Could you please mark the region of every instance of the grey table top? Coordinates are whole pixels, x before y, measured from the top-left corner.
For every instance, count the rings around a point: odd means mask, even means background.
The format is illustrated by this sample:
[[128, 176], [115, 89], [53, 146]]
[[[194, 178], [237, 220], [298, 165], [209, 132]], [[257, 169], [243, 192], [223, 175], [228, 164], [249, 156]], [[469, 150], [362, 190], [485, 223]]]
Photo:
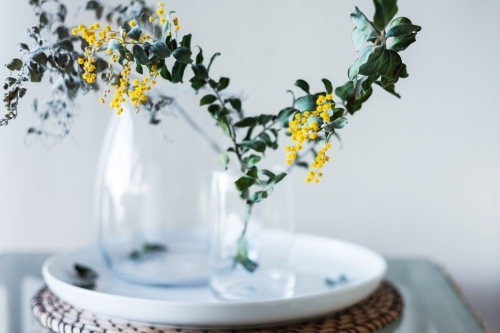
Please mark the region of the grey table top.
[[[383, 329], [379, 333], [468, 333], [485, 332], [465, 303], [456, 291], [453, 284], [433, 262], [420, 259], [388, 259], [388, 268], [387, 279], [395, 285], [402, 294], [405, 305], [402, 317], [396, 322]], [[48, 254], [5, 254], [0, 256], [0, 333], [23, 333], [40, 332], [31, 313], [31, 298], [43, 284], [43, 280], [41, 276], [41, 267]]]

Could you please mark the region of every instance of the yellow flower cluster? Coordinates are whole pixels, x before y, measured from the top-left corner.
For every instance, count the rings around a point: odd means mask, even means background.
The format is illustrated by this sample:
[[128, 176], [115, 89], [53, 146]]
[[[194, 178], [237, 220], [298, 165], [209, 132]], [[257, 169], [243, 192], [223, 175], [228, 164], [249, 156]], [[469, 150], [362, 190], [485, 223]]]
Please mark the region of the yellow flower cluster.
[[[320, 95], [316, 101], [317, 106], [316, 110], [300, 112], [295, 114], [294, 120], [290, 121], [288, 130], [291, 134], [291, 140], [297, 143], [294, 145], [285, 147], [286, 154], [286, 164], [290, 166], [297, 157], [297, 152], [301, 150], [303, 142], [309, 140], [315, 140], [319, 137], [317, 133], [322, 129], [318, 123], [318, 121], [325, 123], [330, 122], [330, 116], [328, 112], [332, 110], [332, 94], [325, 95]], [[306, 182], [311, 182], [318, 183], [319, 181], [318, 177], [322, 176], [321, 172], [318, 171], [323, 167], [324, 163], [329, 161], [329, 157], [325, 155], [326, 151], [330, 148], [330, 143], [326, 142], [319, 152], [315, 159], [311, 164], [311, 168], [319, 170], [310, 170], [306, 178]]]
[[123, 63], [123, 69], [121, 73], [120, 84], [114, 86], [115, 91], [113, 99], [110, 101], [109, 105], [111, 108], [116, 110], [116, 114], [119, 115], [123, 112], [122, 102], [124, 104], [125, 100], [124, 94], [126, 93], [129, 83], [129, 76], [131, 72], [131, 68], [130, 63]]
[[156, 65], [152, 65], [150, 70], [149, 77], [144, 77], [142, 82], [137, 79], [133, 80], [133, 89], [128, 90], [128, 95], [131, 103], [136, 109], [137, 114], [141, 110], [138, 108], [144, 101], [148, 100], [146, 95], [145, 92], [150, 90], [152, 85], [153, 87], [156, 83], [156, 78], [159, 74], [156, 69]]
[[[120, 54], [115, 47], [111, 47], [106, 43], [115, 42], [119, 42], [124, 48], [128, 44], [142, 43], [153, 38], [148, 34], [139, 37], [139, 41], [128, 38], [125, 31], [121, 33], [116, 31], [112, 31], [108, 24], [102, 30], [98, 22], [87, 27], [82, 25], [72, 29], [72, 35], [80, 35], [89, 44], [84, 53], [85, 58], [79, 58], [78, 63], [83, 66], [84, 71], [83, 78], [89, 83], [95, 82], [97, 74], [95, 72], [96, 68], [95, 64], [96, 60], [95, 54], [105, 48], [105, 52], [109, 55], [111, 63], [117, 62], [120, 58]], [[149, 74], [141, 79], [137, 79], [131, 80], [131, 59], [123, 59], [123, 68], [120, 75], [119, 84], [114, 84], [114, 95], [108, 105], [115, 110], [118, 115], [123, 112], [123, 104], [128, 96], [130, 103], [136, 108], [136, 112], [139, 112], [139, 108], [147, 99], [146, 92], [150, 90], [156, 83], [156, 79], [160, 74], [155, 65], [149, 66]], [[103, 94], [99, 99], [100, 103], [105, 103], [105, 98], [110, 91], [107, 86], [113, 81], [114, 73], [109, 73], [106, 77], [106, 87]], [[162, 24], [166, 24], [166, 19], [164, 11], [164, 4], [160, 1], [156, 12]], [[178, 18], [172, 18], [173, 27], [176, 31], [179, 30]], [[128, 22], [129, 27], [134, 27], [138, 24], [134, 18]], [[149, 16], [149, 20], [152, 24], [156, 19], [152, 16]]]
[[312, 181], [315, 183], [319, 183], [319, 179], [322, 175], [322, 173], [318, 171], [323, 167], [324, 163], [328, 162], [330, 157], [326, 155], [327, 150], [331, 147], [330, 143], [326, 142], [322, 148], [320, 150], [315, 158], [315, 159], [311, 164], [311, 168], [316, 169], [318, 170], [309, 170], [307, 176], [304, 180], [308, 183]]
[[99, 23], [95, 23], [87, 27], [80, 24], [75, 28], [72, 29], [72, 34], [75, 35], [81, 34], [81, 37], [90, 45], [85, 48], [84, 53], [85, 58], [78, 58], [78, 64], [83, 65], [84, 73], [82, 77], [87, 83], [91, 83], [95, 82], [97, 76], [95, 72], [96, 68], [94, 64], [96, 61], [95, 55], [99, 50], [103, 44], [109, 42], [109, 40], [116, 37], [116, 32], [111, 31], [111, 28], [108, 24], [104, 29], [100, 29]]

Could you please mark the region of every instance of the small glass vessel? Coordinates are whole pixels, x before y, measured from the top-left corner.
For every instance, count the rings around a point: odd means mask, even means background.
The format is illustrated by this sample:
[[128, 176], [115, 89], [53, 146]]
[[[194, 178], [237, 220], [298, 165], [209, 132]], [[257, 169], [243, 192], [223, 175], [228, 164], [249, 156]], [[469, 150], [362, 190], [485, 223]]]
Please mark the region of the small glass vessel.
[[[99, 243], [105, 262], [118, 277], [132, 282], [159, 285], [177, 286], [203, 284], [208, 281], [208, 208], [211, 174], [218, 168], [217, 149], [177, 101], [172, 98], [166, 98], [155, 112], [142, 111], [139, 115], [126, 108], [119, 117], [113, 114], [102, 151], [97, 179], [96, 216]], [[199, 122], [210, 121], [209, 116], [198, 107], [198, 97], [193, 94], [187, 97], [192, 100]]]
[[245, 201], [240, 198], [240, 193], [236, 190], [234, 182], [239, 178], [234, 173], [214, 172], [212, 187], [212, 200], [210, 218], [211, 231], [210, 236], [210, 286], [217, 298], [225, 300], [256, 300], [285, 298], [293, 296], [295, 285], [295, 274], [292, 248], [294, 240], [294, 225], [292, 211], [290, 182], [286, 178], [279, 184], [274, 187], [274, 192], [267, 198], [260, 202], [253, 205], [250, 212]]

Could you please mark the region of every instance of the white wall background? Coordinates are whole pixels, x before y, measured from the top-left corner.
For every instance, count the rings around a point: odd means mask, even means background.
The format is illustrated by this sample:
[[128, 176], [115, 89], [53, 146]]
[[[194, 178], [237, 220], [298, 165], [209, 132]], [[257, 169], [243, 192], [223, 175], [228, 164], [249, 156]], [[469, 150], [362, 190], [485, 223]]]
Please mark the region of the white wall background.
[[[322, 184], [314, 186], [303, 184], [301, 174], [296, 181], [297, 223], [300, 231], [329, 235], [359, 243], [391, 256], [421, 256], [431, 258], [444, 265], [462, 286], [466, 294], [494, 331], [500, 331], [498, 317], [500, 304], [500, 130], [498, 39], [500, 2], [484, 0], [422, 0], [418, 1], [400, 1], [400, 15], [407, 16], [423, 27], [415, 43], [402, 55], [411, 77], [398, 82], [399, 100], [375, 87], [372, 98], [342, 132], [345, 148], [334, 152]], [[313, 0], [193, 1], [170, 0], [166, 4], [178, 12], [183, 30], [193, 32], [195, 44], [203, 45], [207, 54], [219, 51], [223, 54], [214, 67], [216, 74], [230, 76], [234, 85], [244, 89], [249, 97], [245, 107], [256, 112], [274, 112], [289, 104], [289, 96], [283, 92], [298, 78], [304, 78], [319, 90], [322, 77], [330, 78], [335, 86], [346, 82], [346, 70], [356, 56], [350, 37], [352, 26], [349, 15], [355, 3], [371, 18], [373, 10], [370, 0], [344, 1]], [[0, 130], [0, 251], [55, 250], [93, 242], [92, 197], [97, 159], [110, 111], [90, 97], [83, 100], [73, 133], [75, 140], [70, 139], [49, 150], [38, 144], [28, 149], [23, 143], [26, 130], [33, 120], [26, 97], [18, 119]], [[16, 44], [24, 39], [24, 29], [35, 23], [26, 1], [2, 0], [0, 4], [0, 63], [6, 63], [17, 54]], [[307, 207], [312, 197], [324, 211], [312, 217]], [[28, 92], [42, 95], [48, 91], [36, 87]], [[9, 72], [2, 68], [0, 74], [4, 77]]]

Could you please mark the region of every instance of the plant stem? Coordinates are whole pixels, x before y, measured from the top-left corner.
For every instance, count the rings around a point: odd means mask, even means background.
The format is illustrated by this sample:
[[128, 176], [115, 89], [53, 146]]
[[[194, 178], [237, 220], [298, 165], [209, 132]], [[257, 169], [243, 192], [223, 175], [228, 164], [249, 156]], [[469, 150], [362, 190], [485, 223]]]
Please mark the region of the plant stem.
[[[239, 146], [236, 141], [236, 137], [235, 134], [230, 136], [234, 146], [234, 151], [237, 157], [240, 164], [240, 168], [242, 172], [245, 172], [245, 170], [242, 159], [242, 155]], [[220, 103], [223, 108], [225, 107], [225, 104], [216, 88], [211, 87]], [[248, 199], [248, 191], [246, 191], [244, 199]], [[210, 85], [209, 80], [208, 78], [206, 82]], [[232, 127], [232, 123], [230, 125], [228, 121], [228, 125]], [[235, 133], [234, 129], [230, 132]]]

